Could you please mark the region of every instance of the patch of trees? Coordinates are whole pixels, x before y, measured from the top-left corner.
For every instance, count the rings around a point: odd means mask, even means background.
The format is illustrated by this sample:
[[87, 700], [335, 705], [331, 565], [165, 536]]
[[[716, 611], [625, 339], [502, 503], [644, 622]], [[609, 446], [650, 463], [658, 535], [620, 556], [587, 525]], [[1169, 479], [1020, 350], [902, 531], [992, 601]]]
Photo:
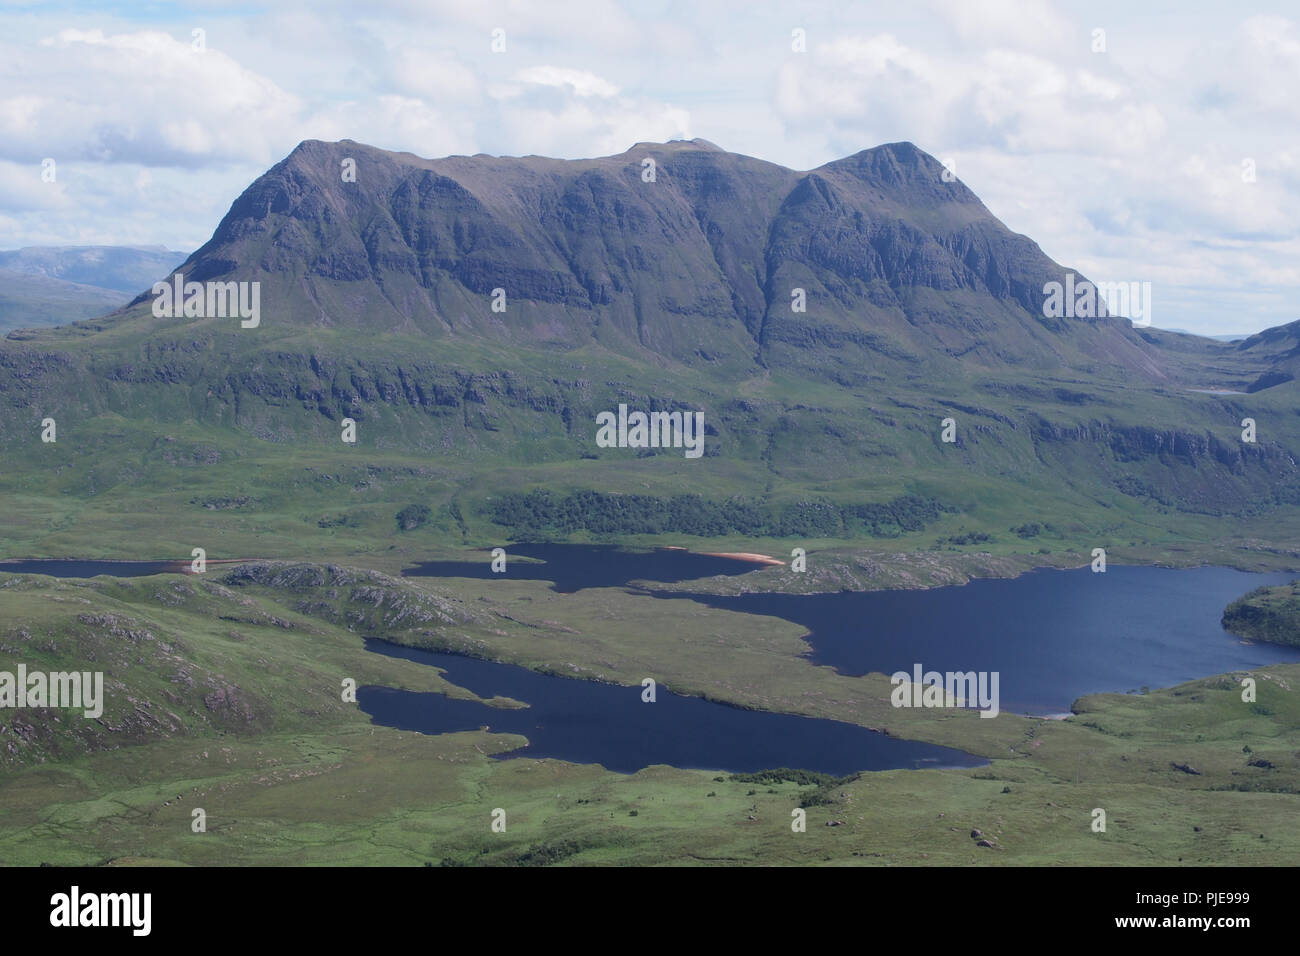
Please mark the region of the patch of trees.
[[800, 794], [799, 803], [804, 808], [827, 805], [840, 802], [835, 790], [849, 783], [862, 779], [860, 772], [841, 777], [824, 773], [790, 768], [777, 768], [753, 773], [732, 774], [730, 778], [733, 782], [742, 782], [776, 784], [788, 781], [806, 789]]
[[1034, 537], [1040, 534], [1044, 529], [1040, 523], [1036, 522], [1031, 522], [1013, 527], [1010, 530], [1018, 536], [1026, 539]]
[[354, 516], [347, 514], [332, 515], [327, 515], [320, 518], [317, 522], [318, 527], [324, 529], [339, 527], [358, 527], [358, 522]]
[[983, 532], [968, 532], [950, 537], [942, 540], [955, 545], [962, 546], [980, 544], [989, 542], [993, 540], [991, 535]]
[[906, 494], [884, 503], [839, 504], [825, 499], [800, 500], [777, 506], [760, 499], [741, 497], [716, 500], [685, 494], [668, 497], [611, 494], [588, 490], [560, 495], [542, 489], [526, 493], [508, 493], [492, 500], [485, 509], [491, 521], [521, 534], [586, 532], [618, 535], [680, 533], [711, 537], [735, 534], [753, 537], [893, 537], [923, 529], [948, 509], [933, 498]]
[[781, 767], [750, 773], [735, 773], [730, 775], [730, 780], [734, 782], [777, 784], [791, 782], [801, 786], [828, 786], [843, 782], [847, 782], [849, 778], [837, 778], [831, 774], [801, 769]]
[[[534, 844], [528, 850], [518, 854], [510, 861], [510, 865], [523, 866], [551, 866], [567, 858], [582, 852], [584, 848], [577, 842], [573, 840], [563, 840], [553, 844]], [[632, 811], [632, 815], [636, 815], [636, 811]]]
[[1289, 586], [1275, 587], [1261, 587], [1234, 601], [1225, 610], [1221, 623], [1226, 631], [1248, 639], [1295, 646], [1300, 646], [1300, 581]]
[[426, 504], [409, 504], [397, 512], [395, 518], [399, 531], [409, 531], [422, 526], [428, 522], [431, 516], [431, 510]]

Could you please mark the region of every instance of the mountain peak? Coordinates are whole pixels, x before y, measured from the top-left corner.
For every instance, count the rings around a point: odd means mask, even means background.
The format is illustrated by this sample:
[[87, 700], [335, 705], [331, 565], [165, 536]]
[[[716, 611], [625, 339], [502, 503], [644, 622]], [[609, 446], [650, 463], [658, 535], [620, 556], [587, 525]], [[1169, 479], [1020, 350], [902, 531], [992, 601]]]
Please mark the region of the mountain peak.
[[814, 171], [846, 174], [875, 188], [894, 202], [921, 208], [955, 204], [976, 206], [983, 210], [983, 205], [977, 196], [932, 155], [907, 141], [879, 145], [826, 164]]
[[918, 177], [939, 179], [945, 167], [940, 161], [911, 142], [903, 141], [867, 148], [845, 157], [825, 164], [822, 168], [833, 168], [858, 171], [869, 171], [874, 176], [902, 180]]
[[638, 141], [626, 150], [624, 155], [638, 150], [653, 149], [668, 149], [677, 151], [694, 150], [722, 153], [727, 153], [728, 151], [708, 140], [699, 138], [691, 139], [675, 139], [664, 142], [644, 141]]

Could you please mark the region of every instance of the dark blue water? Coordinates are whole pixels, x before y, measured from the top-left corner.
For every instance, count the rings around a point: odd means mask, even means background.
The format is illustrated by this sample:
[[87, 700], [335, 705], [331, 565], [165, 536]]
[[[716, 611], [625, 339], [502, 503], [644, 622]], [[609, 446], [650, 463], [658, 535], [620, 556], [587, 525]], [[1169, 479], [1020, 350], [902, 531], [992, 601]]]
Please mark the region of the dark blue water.
[[145, 576], [164, 573], [179, 573], [189, 567], [189, 561], [122, 561], [66, 559], [23, 559], [10, 561], [0, 561], [0, 572], [48, 575], [63, 578], [89, 578], [101, 575], [124, 577]]
[[551, 757], [577, 763], [598, 763], [611, 770], [628, 773], [656, 764], [743, 773], [786, 766], [843, 775], [858, 771], [906, 768], [983, 766], [987, 761], [952, 749], [893, 738], [844, 722], [746, 710], [672, 693], [659, 685], [654, 703], [642, 702], [640, 685], [625, 687], [546, 675], [517, 666], [369, 641], [368, 649], [443, 669], [448, 680], [483, 697], [507, 696], [531, 705], [526, 709], [502, 709], [432, 693], [367, 686], [358, 689], [358, 705], [379, 724], [430, 734], [475, 730], [486, 724], [493, 732], [525, 735], [530, 745], [506, 756]]
[[1166, 687], [1214, 674], [1300, 660], [1300, 648], [1246, 643], [1222, 630], [1220, 622], [1226, 604], [1257, 586], [1290, 582], [1295, 574], [1254, 574], [1221, 568], [1170, 569], [1111, 565], [1105, 573], [1095, 574], [1089, 569], [1035, 571], [1013, 579], [981, 579], [965, 585], [933, 589], [800, 595], [754, 593], [739, 596], [675, 595], [719, 608], [779, 617], [807, 627], [812, 660], [847, 674], [911, 672], [917, 662], [927, 671], [999, 671], [1002, 711], [1041, 713], [1066, 712], [1074, 700], [1086, 694]]
[[[505, 573], [491, 572], [491, 551], [484, 551], [481, 560], [424, 562], [403, 571], [404, 576], [455, 577], [494, 579], [544, 580], [553, 582], [553, 591], [572, 593], [584, 588], [617, 587], [639, 580], [672, 583], [719, 575], [738, 575], [754, 570], [759, 566], [746, 561], [716, 557], [673, 549], [662, 549], [640, 552], [619, 549], [615, 546], [535, 543], [505, 545], [507, 560]], [[512, 561], [514, 557], [536, 558], [546, 563]]]

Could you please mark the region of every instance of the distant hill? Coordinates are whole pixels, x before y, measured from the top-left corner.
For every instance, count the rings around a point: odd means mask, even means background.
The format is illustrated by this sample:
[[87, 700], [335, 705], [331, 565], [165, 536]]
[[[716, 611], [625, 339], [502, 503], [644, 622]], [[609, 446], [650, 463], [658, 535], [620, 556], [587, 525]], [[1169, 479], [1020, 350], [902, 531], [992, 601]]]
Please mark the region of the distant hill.
[[187, 254], [162, 247], [133, 247], [89, 246], [85, 247], [32, 247], [0, 252], [0, 332], [15, 328], [57, 325], [105, 314], [123, 305], [136, 295], [170, 273]]
[[127, 298], [123, 293], [114, 290], [79, 284], [49, 277], [0, 269], [0, 332], [12, 329], [52, 326], [105, 314], [123, 305]]
[[1243, 354], [1251, 353], [1268, 357], [1271, 366], [1249, 385], [1247, 390], [1253, 393], [1286, 383], [1294, 382], [1300, 373], [1300, 320], [1286, 325], [1265, 330], [1238, 343], [1237, 348]]
[[118, 246], [69, 246], [65, 247], [30, 247], [0, 252], [0, 269], [26, 274], [43, 276], [85, 286], [96, 287], [134, 296], [171, 272], [186, 257], [186, 253], [159, 246], [138, 247]]
[[1248, 335], [1239, 333], [1235, 334], [1209, 334], [1194, 332], [1180, 328], [1169, 328], [1164, 331], [1176, 332], [1180, 334], [1189, 335], [1194, 335], [1223, 342], [1233, 342], [1242, 340], [1248, 337]]

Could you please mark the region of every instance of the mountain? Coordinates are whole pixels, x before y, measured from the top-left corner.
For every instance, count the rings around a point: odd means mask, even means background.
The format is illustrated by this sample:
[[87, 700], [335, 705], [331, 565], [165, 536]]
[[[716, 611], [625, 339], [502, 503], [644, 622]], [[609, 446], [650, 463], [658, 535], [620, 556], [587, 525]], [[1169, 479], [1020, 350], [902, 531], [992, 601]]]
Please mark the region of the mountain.
[[[391, 536], [393, 505], [433, 504], [428, 533], [476, 537], [491, 529], [491, 498], [523, 489], [751, 498], [804, 517], [699, 524], [700, 528], [776, 527], [829, 539], [850, 536], [864, 502], [954, 526], [957, 543], [1055, 516], [1086, 540], [1139, 520], [1174, 528], [1180, 514], [1260, 516], [1261, 535], [1281, 534], [1300, 492], [1300, 437], [1293, 382], [1282, 378], [1295, 332], [1272, 330], [1237, 344], [1137, 327], [1123, 317], [1047, 315], [1045, 287], [1086, 281], [1005, 226], [931, 156], [909, 143], [889, 143], [802, 173], [700, 142], [640, 143], [621, 155], [585, 160], [456, 156], [431, 160], [347, 142], [304, 142], [238, 196], [210, 239], [176, 270], [187, 282], [258, 282], [261, 312], [253, 328], [233, 316], [155, 317], [149, 290], [112, 315], [57, 329], [12, 332], [0, 347], [0, 447], [13, 461], [10, 488], [38, 496], [119, 493], [151, 513], [232, 510], [260, 517], [300, 544], [272, 515], [315, 526], [323, 509], [338, 509], [321, 534], [354, 524]], [[697, 411], [705, 417], [704, 456], [693, 462], [668, 449], [603, 448], [595, 442], [595, 416], [623, 404], [635, 409]], [[33, 445], [32, 423], [49, 414], [61, 423], [58, 450]], [[935, 498], [947, 512], [891, 504], [902, 494]], [[356, 448], [339, 441], [344, 417], [357, 422]], [[1259, 420], [1258, 442], [1241, 440], [1242, 418]], [[944, 419], [955, 422], [955, 443], [940, 439]], [[209, 493], [181, 492], [199, 480]]]
[[84, 247], [31, 247], [0, 252], [0, 331], [16, 328], [56, 325], [105, 314], [126, 304], [134, 296], [171, 272], [186, 254], [157, 247], [88, 246]]
[[[915, 370], [932, 362], [1036, 367], [1105, 365], [1159, 379], [1165, 376], [1147, 346], [1121, 321], [1068, 321], [1043, 317], [1043, 284], [1066, 274], [1028, 238], [1009, 232], [960, 181], [945, 182], [940, 163], [908, 143], [881, 146], [802, 174], [698, 141], [637, 145], [622, 155], [582, 161], [477, 156], [426, 160], [346, 142], [305, 142], [239, 197], [214, 234], [181, 268], [195, 280], [242, 278], [264, 282], [264, 301], [277, 303], [276, 323], [328, 327], [345, 321], [370, 333], [414, 332], [433, 342], [448, 337], [494, 340], [505, 330], [519, 343], [572, 349], [592, 342], [640, 361], [671, 361], [739, 376], [784, 366], [843, 381], [865, 381], [863, 363]], [[491, 294], [500, 287], [508, 296], [505, 315], [490, 311]], [[356, 161], [356, 182], [343, 182], [340, 168], [347, 158]], [[794, 289], [805, 290], [807, 311], [791, 311]], [[654, 183], [642, 180], [647, 159], [656, 162]]]

